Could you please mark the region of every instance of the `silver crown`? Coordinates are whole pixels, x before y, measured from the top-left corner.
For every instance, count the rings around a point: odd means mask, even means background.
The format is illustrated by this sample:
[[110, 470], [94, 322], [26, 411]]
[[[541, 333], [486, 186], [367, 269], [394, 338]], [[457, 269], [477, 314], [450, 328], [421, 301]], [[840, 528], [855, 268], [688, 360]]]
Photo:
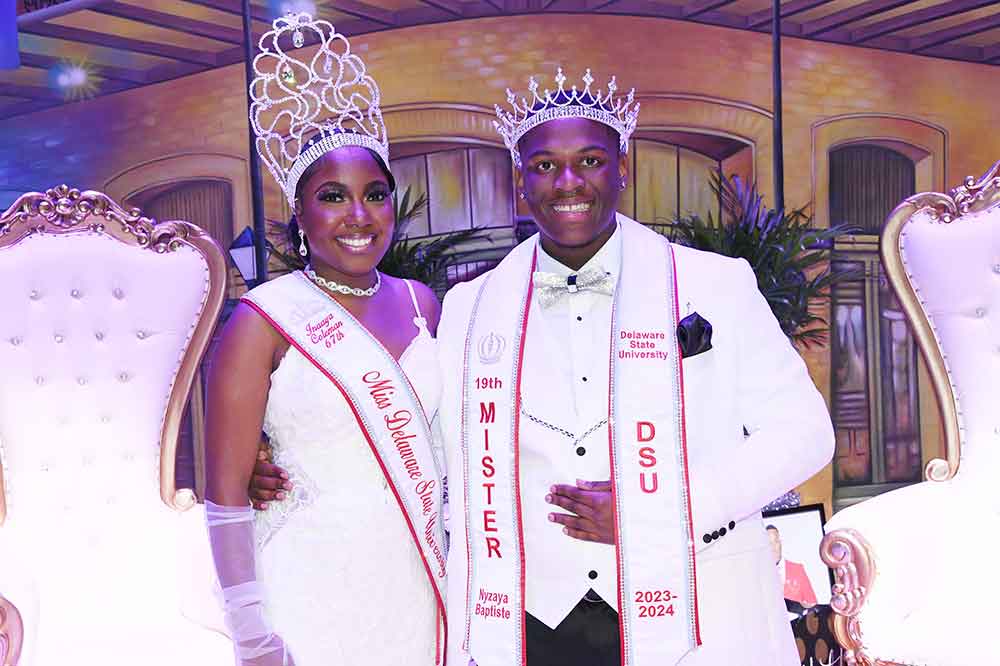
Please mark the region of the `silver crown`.
[[608, 82], [606, 95], [602, 90], [592, 91], [591, 86], [594, 80], [590, 69], [586, 70], [582, 80], [585, 86], [581, 92], [575, 84], [568, 91], [565, 87], [566, 77], [559, 66], [555, 79], [558, 88], [555, 92], [545, 88], [544, 94], [539, 94], [539, 84], [533, 76], [529, 81], [530, 102], [524, 96], [518, 101], [516, 95], [507, 88], [507, 100], [512, 107], [512, 111], [506, 111], [495, 105], [498, 120], [493, 123], [511, 153], [515, 166], [521, 166], [517, 143], [523, 135], [536, 126], [553, 119], [568, 117], [580, 117], [590, 119], [609, 126], [619, 134], [621, 150], [627, 153], [629, 138], [635, 129], [640, 105], [635, 100], [635, 89], [631, 89], [626, 97], [615, 97], [617, 86], [615, 76]]
[[[290, 206], [294, 207], [296, 184], [309, 165], [331, 150], [344, 146], [360, 146], [373, 150], [389, 166], [388, 139], [380, 108], [380, 94], [376, 81], [367, 74], [364, 62], [351, 52], [348, 40], [327, 21], [315, 19], [307, 13], [297, 13], [274, 19], [272, 30], [264, 34], [259, 41], [260, 52], [252, 61], [256, 77], [250, 85], [250, 122], [256, 137], [256, 147], [259, 155], [285, 194]], [[302, 48], [308, 40], [319, 42], [318, 50], [306, 61], [288, 55], [285, 48]]]

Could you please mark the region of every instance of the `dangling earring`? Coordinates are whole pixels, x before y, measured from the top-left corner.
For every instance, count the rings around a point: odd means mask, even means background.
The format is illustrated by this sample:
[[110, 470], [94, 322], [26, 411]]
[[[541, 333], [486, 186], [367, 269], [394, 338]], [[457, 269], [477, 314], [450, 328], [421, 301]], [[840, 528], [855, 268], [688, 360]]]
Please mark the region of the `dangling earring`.
[[627, 188], [627, 184], [626, 179], [623, 178], [620, 183], [620, 188], [621, 190], [625, 190]]
[[300, 228], [298, 232], [299, 233], [300, 241], [299, 249], [298, 251], [301, 256], [304, 257], [308, 254], [308, 252], [305, 241], [305, 235], [304, 231]]
[[526, 194], [522, 191], [518, 193], [519, 198], [522, 200], [526, 200]]

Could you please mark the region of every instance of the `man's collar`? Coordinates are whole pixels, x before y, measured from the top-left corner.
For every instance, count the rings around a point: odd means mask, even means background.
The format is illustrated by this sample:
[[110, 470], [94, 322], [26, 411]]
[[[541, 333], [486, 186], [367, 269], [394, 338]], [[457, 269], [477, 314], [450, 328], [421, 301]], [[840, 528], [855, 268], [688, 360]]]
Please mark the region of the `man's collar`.
[[571, 269], [547, 253], [541, 245], [540, 238], [537, 246], [538, 250], [537, 270], [544, 272], [568, 276], [590, 268], [601, 266], [603, 270], [611, 274], [612, 279], [616, 281], [620, 272], [622, 257], [622, 236], [620, 226], [616, 221], [616, 228], [612, 235], [590, 260], [578, 271]]

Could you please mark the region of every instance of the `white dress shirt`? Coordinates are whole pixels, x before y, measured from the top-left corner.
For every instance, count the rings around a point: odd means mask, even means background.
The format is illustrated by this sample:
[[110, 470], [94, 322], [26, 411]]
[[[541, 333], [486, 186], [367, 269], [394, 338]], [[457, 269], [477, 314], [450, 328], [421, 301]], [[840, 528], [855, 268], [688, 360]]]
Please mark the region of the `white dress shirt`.
[[[612, 296], [583, 289], [544, 307], [533, 298], [526, 335], [522, 385], [522, 414], [520, 422], [521, 488], [526, 577], [526, 611], [554, 629], [591, 589], [617, 609], [616, 553], [612, 545], [576, 540], [562, 533], [562, 525], [548, 521], [549, 512], [568, 513], [561, 508], [544, 501], [551, 485], [611, 479], [606, 419], [608, 415], [609, 364]], [[619, 275], [622, 251], [619, 229], [581, 270], [598, 268], [610, 274], [614, 283]], [[576, 273], [547, 254], [539, 244], [536, 270], [567, 277]], [[554, 428], [574, 434], [572, 439]]]

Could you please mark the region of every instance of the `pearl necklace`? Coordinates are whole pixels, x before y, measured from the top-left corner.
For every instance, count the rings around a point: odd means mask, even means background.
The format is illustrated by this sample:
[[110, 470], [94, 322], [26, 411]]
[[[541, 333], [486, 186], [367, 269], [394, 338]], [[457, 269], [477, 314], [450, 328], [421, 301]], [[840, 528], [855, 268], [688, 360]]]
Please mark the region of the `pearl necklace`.
[[376, 281], [374, 285], [367, 289], [354, 288], [328, 280], [316, 274], [311, 265], [307, 265], [304, 269], [304, 273], [315, 283], [329, 290], [343, 294], [361, 297], [370, 297], [376, 294], [379, 290], [381, 286], [381, 274], [376, 269]]

